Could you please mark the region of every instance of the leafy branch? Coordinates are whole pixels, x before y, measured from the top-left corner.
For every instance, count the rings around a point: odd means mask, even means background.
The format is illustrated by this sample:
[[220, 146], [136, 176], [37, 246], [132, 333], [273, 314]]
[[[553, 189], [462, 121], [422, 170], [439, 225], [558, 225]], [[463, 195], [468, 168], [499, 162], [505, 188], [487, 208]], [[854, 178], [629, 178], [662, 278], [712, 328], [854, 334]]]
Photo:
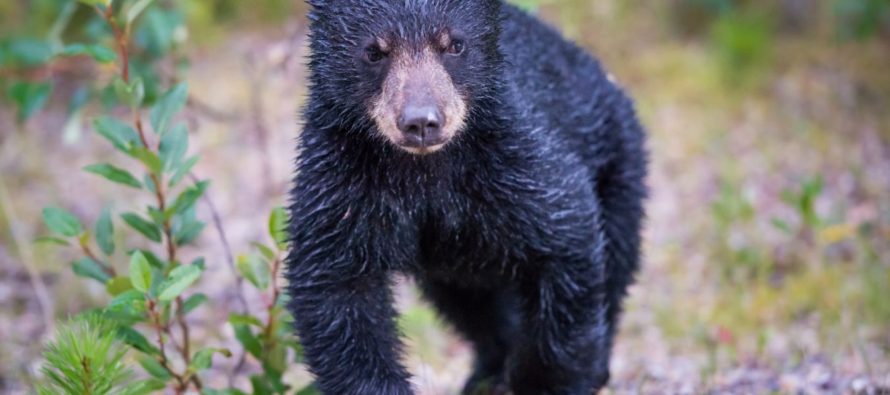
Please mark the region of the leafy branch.
[[[258, 253], [232, 258], [218, 212], [206, 193], [210, 181], [197, 178], [192, 172], [200, 157], [188, 156], [189, 134], [185, 125], [176, 122], [177, 115], [189, 101], [186, 84], [177, 84], [149, 101], [145, 92], [158, 90], [153, 81], [131, 68], [131, 32], [142, 11], [151, 10], [152, 0], [139, 0], [114, 7], [111, 0], [79, 0], [92, 8], [108, 27], [116, 51], [112, 52], [99, 44], [72, 44], [64, 47], [63, 56], [88, 55], [99, 62], [115, 62], [118, 74], [109, 87], [119, 103], [129, 107], [131, 115], [129, 123], [108, 115], [99, 116], [93, 123], [95, 132], [131, 161], [127, 166], [110, 163], [98, 163], [85, 167], [84, 171], [131, 190], [149, 193], [153, 202], [142, 210], [123, 212], [118, 218], [154, 248], [131, 248], [125, 251], [129, 265], [125, 272], [115, 265], [117, 247], [112, 209], [105, 207], [92, 229], [87, 229], [75, 215], [59, 207], [47, 207], [43, 212], [44, 221], [53, 235], [44, 237], [40, 241], [69, 246], [82, 256], [71, 264], [75, 275], [102, 283], [111, 298], [106, 307], [95, 311], [103, 321], [101, 333], [111, 333], [114, 341], [122, 343], [137, 354], [136, 359], [155, 389], [166, 388], [177, 394], [195, 391], [205, 394], [246, 394], [233, 386], [249, 356], [260, 365], [261, 371], [249, 377], [254, 394], [284, 394], [292, 387], [281, 379], [291, 360], [301, 361], [301, 349], [286, 323], [291, 319], [284, 308], [278, 278], [286, 245], [284, 209], [275, 209], [270, 216], [269, 231], [272, 247], [256, 242]], [[195, 241], [206, 225], [196, 218], [196, 204], [201, 198], [207, 202], [230, 264], [235, 274], [242, 311], [230, 315], [229, 321], [241, 346], [239, 359], [228, 388], [219, 390], [206, 387], [199, 374], [212, 367], [214, 355], [229, 357], [233, 354], [229, 349], [196, 346], [188, 318], [189, 314], [208, 302], [208, 296], [193, 290], [205, 270], [205, 258], [199, 257], [186, 264], [182, 259], [181, 248]], [[47, 359], [47, 366], [62, 371], [61, 380], [90, 382], [96, 371], [90, 364], [79, 370], [66, 368], [61, 362]], [[246, 281], [264, 295], [263, 320], [252, 314], [241, 289]], [[119, 393], [105, 387], [91, 392], [70, 388], [54, 392], [69, 394], [97, 393]], [[120, 380], [123, 393], [134, 395], [145, 386], [126, 384], [128, 380]], [[113, 362], [117, 356], [110, 348], [103, 348], [109, 358]], [[75, 346], [70, 339], [59, 339], [64, 347]], [[301, 388], [300, 394], [312, 394], [313, 386]], [[137, 167], [141, 174], [130, 172]]]

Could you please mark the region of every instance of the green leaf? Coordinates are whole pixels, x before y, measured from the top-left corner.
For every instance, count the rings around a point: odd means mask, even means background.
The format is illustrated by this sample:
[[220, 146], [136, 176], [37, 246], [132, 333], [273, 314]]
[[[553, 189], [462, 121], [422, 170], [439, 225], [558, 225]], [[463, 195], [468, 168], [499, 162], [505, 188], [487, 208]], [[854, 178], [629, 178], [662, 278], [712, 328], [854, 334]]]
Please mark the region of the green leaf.
[[188, 92], [187, 84], [181, 83], [175, 86], [161, 97], [152, 108], [150, 112], [150, 118], [152, 126], [157, 134], [162, 135], [167, 132], [170, 122], [174, 115], [180, 111], [186, 103]]
[[146, 311], [145, 300], [145, 296], [142, 292], [135, 290], [129, 290], [123, 292], [112, 298], [107, 307], [107, 311], [124, 311], [135, 314], [141, 314]]
[[294, 351], [294, 360], [298, 363], [302, 363], [304, 355], [304, 351], [302, 345], [299, 341], [292, 338], [289, 338], [283, 341]]
[[282, 381], [282, 371], [277, 371], [269, 364], [264, 361], [262, 365], [263, 370], [265, 374], [264, 377], [266, 383], [270, 385], [273, 390], [272, 394], [282, 394], [291, 388]]
[[52, 48], [50, 42], [45, 40], [26, 38], [17, 38], [10, 41], [7, 50], [8, 55], [12, 64], [18, 66], [22, 66], [26, 68], [31, 68], [45, 64], [52, 58]]
[[154, 207], [150, 206], [146, 208], [149, 216], [152, 221], [159, 226], [162, 226], [165, 221], [165, 215], [158, 209]]
[[153, 223], [145, 220], [137, 214], [130, 212], [121, 215], [122, 219], [131, 227], [149, 239], [155, 242], [161, 242], [161, 230]]
[[131, 255], [130, 266], [130, 276], [132, 284], [135, 289], [144, 293], [147, 293], [152, 283], [152, 277], [151, 268], [146, 258], [138, 251]]
[[193, 372], [197, 372], [208, 369], [211, 367], [213, 355], [218, 353], [226, 357], [231, 357], [232, 353], [228, 349], [220, 348], [205, 348], [197, 351], [194, 355], [189, 366], [189, 370]]
[[56, 207], [46, 207], [42, 212], [44, 221], [47, 226], [52, 232], [68, 237], [75, 237], [79, 235], [83, 232], [83, 228], [78, 219], [66, 210]]
[[181, 214], [190, 209], [193, 208], [198, 199], [203, 195], [209, 185], [209, 181], [205, 180], [197, 183], [193, 186], [186, 189], [178, 196], [169, 210], [174, 214]]
[[233, 324], [236, 338], [250, 354], [259, 359], [262, 359], [262, 347], [261, 343], [253, 333], [248, 325], [242, 324]]
[[169, 301], [174, 299], [199, 278], [202, 272], [201, 268], [191, 265], [184, 265], [176, 268], [171, 271], [169, 276], [159, 287], [159, 300], [164, 301]]
[[65, 246], [70, 246], [69, 242], [63, 239], [57, 237], [51, 236], [41, 236], [36, 239], [34, 243], [45, 244], [53, 244]]
[[253, 325], [261, 328], [265, 325], [257, 318], [250, 315], [233, 313], [229, 315], [229, 322], [233, 325]]
[[276, 393], [266, 377], [261, 375], [252, 375], [250, 379], [254, 395], [273, 395]]
[[261, 259], [253, 255], [245, 256], [243, 255], [238, 257], [236, 267], [239, 273], [252, 284], [259, 289], [264, 290], [268, 287], [271, 280], [271, 274], [267, 263]]
[[156, 379], [148, 379], [129, 384], [127, 386], [119, 395], [144, 395], [156, 393], [162, 390], [166, 387], [166, 382]]
[[100, 63], [109, 63], [115, 61], [117, 57], [116, 53], [109, 48], [99, 44], [86, 44], [76, 43], [65, 46], [59, 55], [66, 56], [88, 55]]
[[137, 178], [132, 175], [126, 170], [117, 167], [107, 163], [101, 163], [87, 166], [82, 170], [99, 175], [113, 182], [132, 187], [137, 189], [141, 189], [142, 185]]
[[153, 1], [154, 0], [140, 0], [135, 3], [127, 10], [126, 15], [126, 22], [129, 26]]
[[166, 381], [172, 378], [171, 375], [155, 357], [141, 355], [137, 357], [137, 361], [148, 374], [155, 378], [161, 380]]
[[271, 211], [269, 222], [269, 231], [272, 238], [281, 249], [288, 242], [287, 225], [287, 214], [284, 208], [280, 207], [277, 207]]
[[159, 258], [152, 252], [148, 250], [140, 249], [135, 249], [128, 252], [129, 256], [136, 252], [140, 252], [147, 260], [150, 265], [154, 268], [159, 270], [163, 270], [167, 267], [165, 261]]
[[177, 168], [181, 162], [188, 148], [188, 132], [184, 124], [178, 124], [161, 137], [159, 148], [159, 155], [165, 171], [171, 171]]
[[160, 7], [150, 7], [144, 13], [144, 17], [138, 26], [138, 32], [140, 36], [145, 38], [144, 45], [148, 52], [156, 56], [163, 56], [168, 54], [177, 37], [174, 33], [184, 22], [180, 16], [173, 13], [160, 9]]
[[[134, 325], [147, 320], [145, 314], [137, 313], [131, 309], [126, 309], [118, 308], [116, 309], [107, 309], [103, 311], [103, 316], [121, 325]], [[130, 291], [138, 293], [138, 291], [132, 290]]]
[[102, 212], [96, 224], [96, 241], [103, 253], [109, 256], [113, 254], [115, 250], [115, 246], [113, 238], [114, 234], [114, 230], [110, 210], [106, 208], [102, 210]]
[[130, 277], [123, 277], [119, 276], [111, 279], [106, 283], [106, 291], [112, 296], [116, 296], [133, 289], [132, 283]]
[[20, 123], [28, 119], [35, 113], [44, 106], [50, 95], [53, 87], [48, 83], [37, 83], [20, 81], [13, 84], [9, 89], [7, 93], [9, 97], [18, 107], [17, 118]]
[[203, 303], [208, 302], [208, 297], [202, 293], [196, 293], [187, 298], [183, 303], [183, 313], [188, 314]]
[[129, 154], [144, 164], [152, 174], [161, 174], [163, 167], [161, 160], [154, 152], [142, 147], [134, 147], [130, 149]]
[[132, 148], [137, 146], [141, 147], [142, 144], [137, 133], [133, 128], [114, 118], [105, 116], [97, 118], [94, 122], [94, 126], [98, 134], [106, 139], [117, 149], [129, 155]]
[[189, 220], [181, 225], [174, 233], [174, 242], [179, 246], [188, 244], [195, 240], [199, 234], [203, 231], [205, 224], [199, 221]]
[[190, 264], [198, 267], [203, 271], [206, 267], [206, 265], [204, 257], [198, 257], [193, 260]]
[[274, 261], [277, 254], [269, 247], [259, 242], [255, 242], [251, 244], [254, 245], [258, 249], [259, 249], [261, 254], [269, 261]]
[[72, 267], [75, 274], [81, 277], [94, 279], [104, 284], [112, 278], [105, 270], [101, 264], [90, 258], [82, 258], [72, 263]]
[[116, 331], [116, 335], [121, 341], [142, 352], [149, 355], [160, 355], [160, 350], [151, 343], [144, 335], [132, 328], [124, 326], [119, 326]]
[[179, 183], [191, 170], [199, 160], [199, 156], [193, 156], [178, 166], [173, 176], [170, 180], [168, 184], [171, 188]]
[[145, 92], [143, 81], [140, 76], [133, 79], [128, 83], [124, 82], [122, 79], [118, 78], [114, 80], [113, 85], [115, 91], [120, 101], [128, 105], [132, 108], [138, 108], [144, 100]]
[[266, 357], [263, 366], [264, 370], [275, 372], [274, 375], [280, 379], [281, 374], [287, 369], [287, 346], [281, 343], [276, 343], [270, 348], [265, 350]]

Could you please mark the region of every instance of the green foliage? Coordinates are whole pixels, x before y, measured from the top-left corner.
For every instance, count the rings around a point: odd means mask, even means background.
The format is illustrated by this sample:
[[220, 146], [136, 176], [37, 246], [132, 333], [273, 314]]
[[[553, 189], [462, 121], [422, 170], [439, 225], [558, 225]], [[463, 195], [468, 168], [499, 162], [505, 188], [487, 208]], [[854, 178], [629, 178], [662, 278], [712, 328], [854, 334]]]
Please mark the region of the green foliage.
[[287, 242], [287, 230], [286, 228], [287, 214], [283, 208], [275, 208], [272, 213], [269, 220], [269, 231], [272, 238], [279, 247], [280, 248], [284, 246]]
[[[292, 387], [282, 381], [282, 376], [292, 359], [297, 362], [301, 361], [302, 348], [289, 334], [289, 316], [282, 304], [282, 296], [276, 280], [281, 270], [283, 252], [286, 247], [286, 235], [282, 234], [284, 213], [284, 209], [278, 208], [269, 215], [269, 238], [274, 242], [271, 247], [261, 243], [253, 243], [260, 253], [238, 257], [237, 268], [240, 274], [258, 290], [271, 292], [270, 301], [266, 307], [266, 321], [262, 320], [251, 314], [231, 314], [228, 322], [234, 329], [236, 338], [248, 353], [257, 359], [263, 368], [262, 373], [250, 377], [254, 394], [288, 394]], [[301, 389], [298, 393], [310, 393], [312, 386]]]
[[147, 381], [132, 381], [133, 370], [125, 364], [124, 359], [127, 349], [116, 337], [113, 324], [98, 316], [88, 315], [71, 321], [60, 327], [55, 336], [55, 340], [49, 343], [44, 354], [45, 363], [41, 370], [47, 381], [36, 388], [39, 395], [51, 395], [115, 394], [124, 395], [146, 394], [163, 388], [163, 384], [153, 380]]
[[203, 269], [195, 265], [187, 265], [183, 266], [179, 266], [169, 272], [169, 276], [158, 286], [158, 300], [168, 302], [178, 297], [201, 276]]
[[768, 61], [773, 44], [773, 31], [769, 19], [762, 15], [754, 13], [735, 12], [725, 14], [718, 18], [712, 29], [711, 38], [717, 50], [716, 52], [722, 64], [727, 77], [733, 83], [744, 82], [742, 77], [747, 77], [746, 73], [756, 71]]
[[8, 89], [7, 94], [9, 98], [18, 108], [17, 119], [21, 122], [31, 117], [44, 106], [49, 97], [53, 87], [48, 83], [39, 83], [23, 81], [19, 81], [11, 85]]
[[145, 88], [141, 78], [137, 77], [129, 82], [125, 82], [121, 79], [115, 79], [113, 85], [116, 95], [121, 98], [121, 101], [132, 108], [138, 108], [142, 103], [145, 96]]
[[63, 236], [70, 237], [74, 237], [79, 235], [83, 232], [83, 228], [79, 220], [71, 214], [63, 209], [55, 207], [48, 207], [43, 210], [43, 219], [50, 230]]
[[61, 56], [67, 56], [88, 55], [98, 62], [103, 63], [109, 63], [115, 61], [117, 57], [114, 51], [109, 48], [99, 44], [87, 45], [79, 43], [66, 46], [60, 53]]
[[[822, 328], [833, 328], [842, 325], [842, 317], [853, 310], [861, 320], [857, 324], [890, 325], [890, 311], [886, 303], [886, 290], [890, 280], [890, 270], [873, 251], [880, 240], [865, 227], [858, 229], [846, 220], [842, 209], [831, 215], [818, 208], [817, 202], [829, 200], [831, 192], [822, 176], [806, 177], [774, 198], [783, 204], [781, 215], [771, 217], [758, 210], [739, 185], [726, 180], [711, 206], [717, 230], [712, 241], [711, 259], [716, 263], [721, 291], [708, 319], [709, 324], [730, 329], [751, 338], [762, 335], [765, 326], [786, 325], [796, 320], [820, 320]], [[704, 345], [709, 348], [718, 346], [710, 335], [704, 337]], [[676, 328], [673, 332], [682, 333], [690, 328]], [[761, 230], [770, 227], [774, 230], [773, 234]], [[844, 255], [838, 255], [836, 251], [845, 251]]]
[[97, 118], [94, 122], [94, 127], [97, 133], [109, 141], [117, 149], [125, 153], [129, 153], [131, 149], [141, 144], [139, 137], [135, 130], [130, 126], [116, 119], [105, 116]]
[[248, 256], [239, 256], [237, 263], [237, 268], [240, 274], [247, 280], [256, 287], [263, 290], [267, 288], [271, 279], [270, 277], [269, 266], [260, 256], [254, 255]]
[[715, 224], [717, 228], [715, 246], [715, 252], [722, 258], [721, 273], [722, 280], [734, 284], [744, 284], [753, 279], [768, 275], [771, 267], [768, 261], [763, 259], [761, 251], [753, 242], [751, 235], [738, 232], [735, 228], [743, 224], [748, 224], [756, 219], [756, 213], [753, 205], [749, 199], [738, 186], [728, 181], [723, 181], [718, 197], [711, 203], [711, 209]]
[[162, 96], [151, 110], [151, 124], [156, 134], [163, 135], [168, 130], [171, 117], [182, 109], [185, 104], [187, 97], [187, 86], [184, 84], [179, 84]]
[[142, 253], [137, 251], [131, 255], [129, 272], [131, 283], [133, 288], [143, 293], [148, 293], [152, 283], [152, 273], [151, 268], [147, 260]]
[[[180, 249], [193, 243], [206, 227], [197, 217], [197, 205], [206, 195], [211, 181], [198, 179], [190, 173], [200, 158], [189, 155], [189, 133], [186, 124], [176, 122], [188, 99], [188, 84], [180, 83], [168, 88], [161, 87], [150, 64], [168, 55], [177, 42], [182, 24], [181, 10], [175, 7], [160, 7], [150, 0], [119, 2], [88, 0], [80, 4], [97, 7], [94, 17], [108, 25], [95, 35], [96, 43], [74, 43], [47, 53], [36, 44], [29, 53], [16, 44], [17, 62], [24, 65], [46, 64], [62, 57], [83, 56], [98, 63], [117, 62], [122, 73], [103, 89], [110, 94], [110, 104], [128, 106], [133, 116], [126, 121], [110, 115], [98, 116], [93, 123], [96, 133], [118, 151], [119, 159], [86, 166], [83, 171], [128, 188], [121, 191], [131, 194], [142, 194], [154, 203], [140, 208], [130, 206], [134, 196], [124, 195], [116, 206], [126, 207], [118, 216], [129, 228], [123, 230], [143, 236], [137, 240], [149, 247], [117, 246], [113, 210], [106, 205], [90, 232], [75, 215], [59, 207], [46, 207], [42, 217], [52, 236], [43, 237], [40, 241], [77, 249], [83, 256], [71, 262], [71, 270], [79, 277], [103, 284], [109, 300], [92, 321], [78, 321], [65, 327], [46, 352], [48, 379], [39, 393], [90, 394], [139, 394], [166, 389], [179, 393], [196, 390], [208, 394], [245, 394], [238, 388], [211, 389], [204, 387], [200, 375], [213, 367], [214, 359], [251, 355], [261, 367], [248, 378], [254, 394], [284, 394], [292, 387], [281, 379], [286, 367], [300, 360], [301, 349], [287, 324], [291, 319], [281, 304], [281, 290], [277, 280], [287, 242], [285, 210], [276, 208], [269, 216], [267, 237], [272, 246], [255, 242], [258, 253], [247, 254], [238, 260], [236, 275], [243, 276], [256, 292], [267, 293], [269, 303], [258, 310], [233, 313], [230, 322], [242, 348], [234, 350], [217, 347], [190, 337], [189, 317], [209, 305], [208, 296], [198, 291], [206, 265], [201, 255], [186, 264], [182, 260]], [[34, 113], [48, 97], [49, 84], [35, 85], [23, 82], [14, 85], [10, 95], [17, 101], [23, 120]], [[132, 39], [127, 32], [133, 32], [135, 45], [122, 46], [118, 55], [100, 42], [112, 44]], [[127, 251], [128, 264], [115, 263], [118, 248]], [[136, 365], [149, 381], [130, 381]], [[73, 113], [86, 102], [85, 96], [72, 101]], [[67, 5], [62, 14], [74, 12]], [[123, 357], [128, 352], [134, 355], [133, 359]], [[309, 386], [300, 393], [312, 393]], [[124, 265], [127, 273], [117, 271]]]
[[72, 262], [72, 269], [74, 273], [81, 277], [93, 279], [102, 283], [108, 282], [111, 278], [102, 264], [93, 259], [88, 257], [85, 257]]
[[[807, 5], [811, 12], [819, 13], [826, 9], [830, 15], [829, 21], [838, 35], [845, 39], [867, 39], [873, 37], [883, 29], [890, 27], [890, 4], [884, 0], [819, 0]], [[670, 11], [676, 28], [689, 33], [700, 33], [707, 32], [708, 27], [719, 19], [734, 14], [757, 12], [778, 15], [788, 11], [781, 8], [782, 2], [763, 0], [748, 0], [744, 1], [726, 0], [674, 0]]]
[[81, 86], [71, 98], [72, 102], [81, 101], [74, 109], [86, 103], [79, 98], [85, 95], [101, 99], [106, 109], [121, 104], [131, 107], [154, 103], [160, 92], [160, 75], [154, 66], [167, 56], [175, 56], [175, 52], [186, 36], [185, 19], [180, 5], [164, 4], [150, 0], [115, 1], [105, 0], [30, 0], [0, 7], [0, 17], [5, 26], [0, 27], [0, 34], [10, 28], [15, 34], [0, 36], [0, 88], [5, 93], [4, 98], [16, 107], [18, 122], [23, 123], [43, 109], [53, 92], [58, 79], [49, 78], [55, 73], [49, 71], [58, 63], [75, 63], [87, 58], [99, 63], [122, 62], [119, 41], [105, 19], [105, 10], [111, 7], [113, 20], [119, 27], [128, 25], [134, 30], [120, 29], [128, 42], [126, 72], [135, 74], [125, 82], [117, 79], [106, 85], [100, 85], [103, 79], [71, 81]]
[[84, 168], [85, 171], [99, 175], [111, 181], [138, 189], [142, 188], [142, 183], [127, 171], [110, 164], [103, 163], [88, 166]]
[[113, 239], [114, 231], [114, 226], [112, 222], [110, 209], [105, 208], [96, 223], [96, 239], [97, 243], [105, 255], [112, 255], [115, 250], [115, 244]]
[[158, 226], [154, 223], [144, 219], [136, 213], [131, 212], [122, 214], [121, 217], [127, 224], [150, 240], [157, 243], [161, 242], [162, 234], [161, 236], [161, 231]]
[[836, 19], [838, 34], [841, 38], [862, 40], [873, 36], [880, 31], [881, 28], [890, 26], [890, 3], [885, 0], [833, 0], [833, 9]]
[[[783, 192], [781, 197], [784, 202], [797, 213], [800, 219], [800, 226], [808, 228], [803, 230], [814, 230], [825, 222], [819, 216], [815, 208], [815, 201], [823, 191], [823, 181], [821, 177], [814, 177], [804, 180], [801, 184], [799, 190], [796, 191], [788, 189]], [[790, 231], [791, 226], [785, 222], [777, 219], [773, 221], [781, 230]]]

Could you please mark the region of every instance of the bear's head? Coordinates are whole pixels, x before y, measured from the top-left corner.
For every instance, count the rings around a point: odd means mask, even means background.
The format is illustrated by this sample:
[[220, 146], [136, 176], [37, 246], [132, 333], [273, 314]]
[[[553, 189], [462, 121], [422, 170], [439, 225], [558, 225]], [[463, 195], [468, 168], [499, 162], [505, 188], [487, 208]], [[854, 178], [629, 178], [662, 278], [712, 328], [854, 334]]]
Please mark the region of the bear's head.
[[310, 70], [311, 74], [311, 94], [326, 106], [324, 111], [335, 116], [347, 132], [368, 133], [407, 152], [422, 155], [436, 152], [458, 137], [482, 110], [476, 107], [482, 100], [491, 98], [502, 57], [498, 48], [500, 0], [310, 0], [311, 40]]

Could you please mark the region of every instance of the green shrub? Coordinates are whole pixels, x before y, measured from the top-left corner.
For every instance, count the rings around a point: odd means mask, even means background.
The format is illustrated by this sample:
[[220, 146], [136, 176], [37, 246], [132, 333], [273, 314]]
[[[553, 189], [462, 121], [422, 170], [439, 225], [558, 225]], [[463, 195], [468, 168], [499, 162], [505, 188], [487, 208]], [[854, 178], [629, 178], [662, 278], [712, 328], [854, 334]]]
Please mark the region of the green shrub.
[[36, 392], [41, 395], [76, 394], [109, 394], [132, 395], [144, 394], [164, 388], [164, 383], [156, 380], [132, 381], [133, 371], [123, 361], [128, 349], [115, 337], [114, 326], [100, 316], [91, 314], [76, 319], [58, 329], [54, 341], [49, 344], [45, 353], [46, 364], [42, 370], [47, 379], [46, 383], [39, 385]]
[[[114, 63], [120, 73], [104, 90], [107, 110], [122, 106], [130, 109], [126, 120], [109, 115], [98, 116], [93, 123], [95, 131], [119, 152], [121, 163], [98, 163], [84, 167], [84, 171], [123, 187], [122, 200], [128, 201], [142, 193], [154, 203], [117, 214], [107, 206], [94, 225], [86, 226], [76, 216], [57, 206], [43, 209], [44, 222], [52, 234], [40, 240], [75, 249], [83, 256], [70, 264], [74, 273], [85, 280], [103, 284], [110, 300], [85, 319], [76, 319], [64, 326], [45, 352], [44, 382], [39, 389], [41, 394], [142, 394], [166, 388], [176, 393], [196, 391], [206, 394], [244, 394], [235, 387], [216, 389], [205, 387], [201, 374], [212, 367], [214, 359], [252, 356], [261, 368], [249, 378], [253, 394], [283, 394], [292, 388], [281, 379], [286, 367], [300, 362], [301, 348], [287, 325], [290, 319], [283, 306], [279, 276], [287, 240], [285, 210], [275, 209], [269, 219], [269, 244], [255, 243], [256, 253], [240, 257], [235, 266], [239, 275], [258, 292], [268, 294], [268, 304], [256, 309], [248, 306], [228, 318], [241, 348], [232, 350], [206, 344], [190, 335], [189, 316], [207, 307], [208, 297], [200, 291], [200, 281], [206, 266], [203, 256], [184, 262], [179, 249], [192, 243], [206, 227], [196, 214], [196, 205], [204, 198], [211, 181], [199, 179], [190, 171], [201, 158], [189, 155], [189, 134], [186, 125], [177, 121], [177, 115], [189, 98], [185, 82], [164, 88], [152, 67], [155, 61], [169, 55], [182, 21], [176, 8], [163, 8], [149, 0], [128, 1], [82, 0], [105, 25], [93, 41], [63, 45], [33, 56], [35, 68], [67, 56], [85, 56], [102, 63]], [[48, 84], [22, 81], [12, 85], [21, 120], [27, 119], [46, 100]], [[142, 236], [153, 247], [145, 248], [118, 246], [114, 230], [121, 225]], [[136, 364], [147, 380], [133, 381]], [[237, 364], [231, 375], [243, 375], [243, 360]], [[67, 3], [62, 13], [72, 13], [73, 2]], [[302, 389], [300, 394], [312, 394], [312, 386]], [[123, 201], [115, 206], [131, 206]]]

